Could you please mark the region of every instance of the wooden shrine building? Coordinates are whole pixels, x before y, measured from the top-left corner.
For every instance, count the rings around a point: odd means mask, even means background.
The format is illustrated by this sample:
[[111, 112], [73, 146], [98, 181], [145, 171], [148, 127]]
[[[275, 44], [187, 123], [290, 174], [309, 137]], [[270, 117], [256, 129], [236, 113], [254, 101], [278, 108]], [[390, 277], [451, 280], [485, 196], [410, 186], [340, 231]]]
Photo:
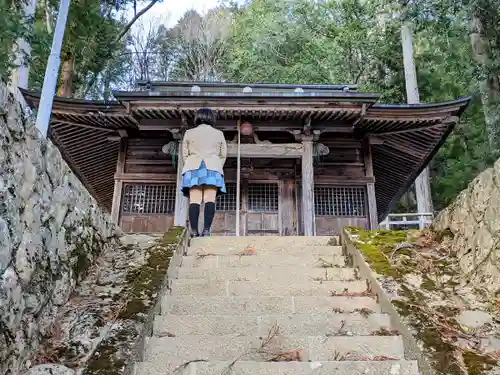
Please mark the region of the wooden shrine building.
[[[228, 144], [228, 158], [224, 169], [228, 193], [218, 199], [213, 235], [235, 235], [237, 123], [250, 123], [253, 133], [249, 136], [241, 136], [241, 170], [240, 209], [241, 235], [322, 235], [339, 233], [343, 226], [351, 225], [375, 228], [385, 217], [442, 145], [468, 104], [469, 98], [442, 103], [414, 105], [390, 105], [377, 103], [379, 94], [358, 92], [353, 85], [291, 85], [167, 82], [142, 82], [136, 91], [114, 93], [115, 101], [107, 102], [54, 98], [49, 137], [61, 152], [64, 158], [99, 204], [110, 211], [125, 232], [162, 232], [174, 225], [185, 225], [187, 216], [187, 201], [180, 193], [178, 184], [183, 160], [179, 153], [179, 143], [185, 130], [192, 126], [194, 114], [201, 107], [210, 107], [218, 113], [216, 127], [224, 131]], [[30, 106], [36, 108], [40, 98], [38, 93], [22, 91]]]

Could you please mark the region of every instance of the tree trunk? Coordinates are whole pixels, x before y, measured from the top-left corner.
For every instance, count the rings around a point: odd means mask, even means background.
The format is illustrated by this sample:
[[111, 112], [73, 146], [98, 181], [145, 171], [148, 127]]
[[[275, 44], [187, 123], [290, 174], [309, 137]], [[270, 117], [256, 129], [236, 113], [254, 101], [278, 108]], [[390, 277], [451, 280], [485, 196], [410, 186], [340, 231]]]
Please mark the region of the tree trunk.
[[69, 98], [73, 97], [73, 83], [75, 72], [75, 55], [70, 52], [65, 54], [60, 75], [60, 86], [58, 92], [58, 96], [66, 97]]
[[52, 18], [50, 14], [50, 7], [49, 0], [45, 0], [44, 9], [45, 7], [45, 13], [46, 25], [47, 33], [50, 35], [52, 35], [53, 30], [52, 23]]
[[110, 70], [109, 66], [104, 70], [103, 75], [103, 100], [106, 101], [110, 100], [112, 94], [111, 87], [111, 77]]
[[[29, 73], [30, 67], [26, 60], [30, 59], [31, 53], [31, 46], [29, 40], [23, 38], [19, 38], [14, 46], [15, 62], [16, 67], [13, 71], [10, 78], [10, 85], [15, 88], [19, 87], [24, 89], [28, 89]], [[33, 24], [32, 20], [36, 10], [36, 0], [28, 0], [23, 3], [22, 10], [24, 17], [24, 21], [27, 25], [30, 32], [33, 28]]]
[[491, 71], [491, 67], [492, 63], [490, 46], [494, 46], [494, 41], [488, 41], [484, 31], [483, 23], [478, 13], [473, 8], [470, 23], [470, 34], [473, 56], [480, 66], [483, 76], [480, 86], [481, 96], [489, 144], [492, 152], [496, 156], [498, 156], [500, 147], [500, 80], [499, 76], [500, 72]]

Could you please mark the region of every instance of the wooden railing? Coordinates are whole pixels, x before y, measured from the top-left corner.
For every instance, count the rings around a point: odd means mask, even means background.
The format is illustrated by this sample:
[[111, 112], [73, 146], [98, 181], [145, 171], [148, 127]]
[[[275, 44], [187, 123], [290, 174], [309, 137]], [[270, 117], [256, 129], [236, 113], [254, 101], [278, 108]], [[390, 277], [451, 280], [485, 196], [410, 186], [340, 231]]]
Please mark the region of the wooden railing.
[[393, 214], [389, 214], [384, 221], [379, 224], [380, 229], [422, 229], [426, 227], [429, 227], [432, 222], [434, 215], [433, 213], [397, 213]]

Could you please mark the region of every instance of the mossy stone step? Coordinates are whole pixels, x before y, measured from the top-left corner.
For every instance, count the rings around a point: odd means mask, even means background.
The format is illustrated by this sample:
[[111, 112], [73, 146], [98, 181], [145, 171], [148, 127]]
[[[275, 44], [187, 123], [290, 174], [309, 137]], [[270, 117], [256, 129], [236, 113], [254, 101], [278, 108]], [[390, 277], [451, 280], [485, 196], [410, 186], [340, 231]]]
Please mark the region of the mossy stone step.
[[217, 315], [182, 315], [168, 314], [155, 317], [153, 332], [155, 336], [162, 337], [172, 335], [176, 337], [187, 335], [226, 335], [238, 332], [243, 335], [254, 335], [265, 336], [274, 323], [278, 325], [282, 334], [288, 335], [293, 334], [306, 336], [323, 335], [327, 336], [343, 335], [348, 336], [371, 335], [377, 332], [388, 331], [391, 324], [389, 314], [370, 314], [366, 315], [355, 313], [332, 313], [314, 313], [263, 315], [259, 314]]
[[205, 279], [180, 279], [172, 280], [171, 287], [172, 290], [171, 295], [202, 296], [309, 296], [323, 296], [326, 298], [331, 298], [333, 293], [349, 295], [353, 295], [364, 293], [367, 288], [366, 281], [362, 280], [352, 281], [313, 281], [295, 282], [294, 275], [289, 275], [289, 279], [277, 282], [266, 283], [249, 281], [209, 281]]
[[351, 312], [364, 309], [378, 313], [380, 308], [375, 299], [368, 297], [326, 297], [321, 296], [287, 297], [280, 296], [268, 297], [257, 296], [233, 297], [215, 297], [199, 296], [194, 298], [190, 296], [181, 296], [169, 295], [163, 297], [162, 301], [161, 310], [162, 314], [210, 314], [233, 315], [250, 313], [273, 314], [306, 313], [327, 313], [335, 311], [342, 312]]
[[319, 257], [328, 256], [342, 256], [342, 246], [305, 245], [293, 244], [284, 246], [270, 242], [269, 244], [260, 246], [256, 245], [231, 247], [225, 246], [224, 247], [217, 244], [209, 244], [201, 246], [193, 247], [188, 248], [187, 255], [195, 256], [199, 254], [213, 254], [221, 256], [228, 255], [236, 255], [240, 256], [251, 255], [264, 255], [273, 254], [284, 255], [305, 256], [310, 255]]
[[303, 236], [242, 236], [238, 237], [234, 236], [214, 236], [210, 237], [200, 237], [191, 239], [190, 250], [196, 251], [201, 250], [205, 247], [209, 247], [216, 246], [222, 249], [226, 249], [243, 250], [249, 247], [257, 249], [265, 249], [266, 251], [282, 249], [301, 248], [311, 246], [339, 246], [338, 237], [322, 236], [313, 236], [309, 237]]
[[404, 350], [402, 338], [398, 336], [356, 336], [352, 337], [338, 336], [326, 337], [325, 335], [315, 336], [277, 335], [262, 349], [262, 343], [266, 341], [270, 333], [263, 336], [242, 336], [238, 333], [230, 335], [217, 336], [209, 335], [195, 335], [176, 337], [152, 337], [147, 340], [144, 361], [162, 361], [166, 363], [173, 358], [178, 358], [190, 361], [202, 359], [224, 361], [230, 361], [235, 359], [267, 362], [277, 353], [282, 353], [297, 349], [302, 350], [302, 360], [307, 361], [358, 360], [369, 360], [381, 357], [395, 359], [404, 359]]
[[217, 268], [242, 267], [255, 267], [272, 266], [277, 267], [292, 266], [296, 266], [316, 268], [337, 268], [346, 266], [346, 262], [344, 256], [325, 256], [303, 255], [285, 255], [273, 253], [242, 256], [234, 255], [218, 256], [214, 253], [204, 253], [199, 255], [183, 257], [181, 267]]
[[356, 279], [356, 271], [352, 268], [326, 268], [312, 267], [310, 268], [298, 266], [282, 266], [278, 268], [271, 266], [260, 266], [262, 267], [222, 268], [215, 268], [209, 269], [197, 267], [179, 267], [176, 271], [176, 278], [181, 279], [205, 279], [211, 281], [227, 281], [235, 280], [240, 281], [269, 282], [279, 282], [284, 280], [288, 280], [293, 276], [294, 282], [339, 280], [346, 281], [352, 281]]
[[419, 375], [417, 361], [408, 361], [404, 360], [392, 361], [378, 361], [374, 362], [364, 361], [298, 362], [262, 362], [238, 361], [231, 366], [231, 362], [219, 362], [215, 361], [205, 362], [194, 362], [180, 369], [178, 368], [186, 362], [180, 359], [172, 359], [168, 364], [161, 361], [137, 363], [135, 367], [135, 375], [164, 375], [169, 374], [178, 369], [175, 373], [177, 375], [221, 375], [230, 367], [232, 370], [231, 374], [238, 375], [368, 375]]

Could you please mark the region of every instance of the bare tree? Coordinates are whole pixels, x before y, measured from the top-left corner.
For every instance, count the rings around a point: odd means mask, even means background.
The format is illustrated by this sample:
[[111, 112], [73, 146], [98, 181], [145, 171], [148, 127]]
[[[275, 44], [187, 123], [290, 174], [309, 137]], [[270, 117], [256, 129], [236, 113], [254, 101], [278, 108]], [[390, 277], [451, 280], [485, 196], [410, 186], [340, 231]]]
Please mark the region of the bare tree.
[[233, 15], [228, 8], [220, 7], [211, 10], [203, 17], [194, 11], [187, 12], [174, 29], [178, 42], [176, 69], [175, 72], [177, 78], [196, 81], [205, 81], [222, 80], [222, 73], [221, 69], [224, 56], [227, 51], [227, 41], [230, 35], [233, 22]]
[[140, 21], [132, 33], [130, 39], [130, 48], [132, 56], [133, 75], [135, 79], [146, 80], [168, 80], [174, 58], [175, 43], [170, 31], [164, 26], [166, 21], [165, 17], [154, 17], [147, 21]]

